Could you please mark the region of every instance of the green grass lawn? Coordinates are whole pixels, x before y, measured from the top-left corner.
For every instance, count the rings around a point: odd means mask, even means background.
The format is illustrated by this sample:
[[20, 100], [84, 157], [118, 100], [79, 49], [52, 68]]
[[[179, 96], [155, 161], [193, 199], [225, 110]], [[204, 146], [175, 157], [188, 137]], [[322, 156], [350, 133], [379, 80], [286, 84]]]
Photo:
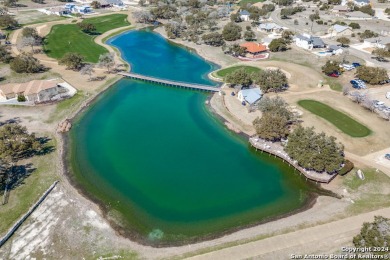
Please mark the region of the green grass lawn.
[[234, 67], [230, 67], [219, 70], [215, 72], [215, 76], [222, 79], [228, 74], [229, 74], [239, 69], [240, 69], [244, 68], [246, 72], [250, 73], [257, 72], [261, 71], [261, 69], [256, 67], [248, 66], [232, 66]]
[[[84, 56], [87, 62], [97, 63], [100, 55], [109, 52], [105, 48], [95, 43], [94, 40], [95, 36], [84, 33], [80, 29], [76, 24], [68, 24], [64, 25], [54, 25], [50, 33], [45, 40], [45, 51], [49, 57], [59, 59], [69, 52], [76, 52]], [[99, 34], [100, 34], [113, 29], [129, 25], [126, 19], [127, 15], [123, 14], [115, 14], [85, 19], [84, 21], [95, 25]]]
[[94, 25], [95, 25], [96, 29], [97, 32], [101, 34], [113, 29], [130, 25], [130, 24], [127, 20], [127, 15], [125, 14], [114, 14], [105, 16], [103, 16], [83, 19], [83, 23], [90, 23]]
[[371, 133], [370, 129], [356, 121], [347, 115], [339, 111], [334, 109], [327, 105], [317, 101], [311, 100], [301, 100], [297, 103], [302, 107], [316, 115], [320, 116], [334, 125], [343, 132], [348, 135], [352, 137], [363, 137], [367, 136]]

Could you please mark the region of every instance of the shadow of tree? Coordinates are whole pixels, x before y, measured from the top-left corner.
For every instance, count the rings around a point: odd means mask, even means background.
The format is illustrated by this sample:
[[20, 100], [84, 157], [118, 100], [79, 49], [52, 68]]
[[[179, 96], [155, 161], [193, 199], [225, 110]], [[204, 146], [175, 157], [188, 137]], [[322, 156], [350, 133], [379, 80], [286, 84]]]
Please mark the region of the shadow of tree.
[[0, 122], [0, 126], [2, 126], [8, 124], [16, 123], [20, 123], [21, 121], [19, 117], [14, 117], [16, 118], [12, 118], [2, 122]]
[[36, 169], [37, 168], [34, 168], [32, 163], [27, 163], [29, 164], [21, 165], [16, 165], [12, 167], [11, 166], [10, 172], [8, 176], [8, 190], [12, 190], [21, 185], [24, 184], [24, 180], [32, 174]]

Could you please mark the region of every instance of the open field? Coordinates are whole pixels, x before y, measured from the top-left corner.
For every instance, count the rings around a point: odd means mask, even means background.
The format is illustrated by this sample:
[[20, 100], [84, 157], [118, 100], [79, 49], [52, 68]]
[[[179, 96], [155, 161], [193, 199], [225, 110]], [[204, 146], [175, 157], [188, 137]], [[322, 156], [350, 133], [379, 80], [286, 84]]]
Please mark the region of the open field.
[[96, 28], [96, 32], [100, 34], [101, 34], [113, 29], [130, 25], [130, 24], [127, 20], [127, 15], [125, 14], [111, 14], [113, 15], [102, 16], [90, 18], [83, 19], [83, 23], [89, 23], [93, 24]]
[[30, 10], [26, 11], [19, 11], [17, 14], [16, 18], [19, 23], [23, 25], [30, 25], [40, 23], [50, 22], [54, 21], [58, 21], [68, 19], [65, 17], [63, 17], [55, 15], [47, 15], [41, 12], [34, 10]]
[[[45, 50], [47, 55], [52, 58], [59, 59], [69, 52], [76, 52], [84, 56], [86, 61], [89, 62], [96, 63], [100, 55], [109, 52], [104, 47], [94, 43], [95, 36], [90, 35], [83, 32], [80, 29], [76, 24], [69, 24], [61, 25], [63, 24], [53, 26], [45, 41]], [[101, 34], [115, 28], [129, 25], [126, 19], [127, 15], [121, 14], [115, 14], [111, 15], [103, 16], [85, 19], [83, 22], [95, 24], [98, 34]]]
[[313, 113], [323, 118], [331, 123], [345, 133], [353, 137], [363, 137], [367, 136], [371, 133], [370, 129], [356, 121], [347, 115], [339, 111], [334, 109], [327, 105], [317, 101], [311, 100], [300, 100], [298, 103], [300, 106]]
[[94, 41], [94, 36], [89, 35], [82, 32], [77, 25], [73, 24], [69, 24], [65, 25], [57, 25], [53, 26], [51, 31], [45, 41], [45, 51], [48, 56], [57, 59], [61, 59], [66, 53], [71, 52], [75, 52], [80, 54], [84, 56], [85, 60], [88, 62], [96, 63], [100, 55], [106, 53], [107, 51], [103, 46], [97, 45]]
[[250, 73], [259, 72], [261, 69], [257, 67], [241, 65], [237, 66], [234, 66], [222, 69], [215, 72], [214, 75], [219, 78], [222, 79], [227, 75], [235, 71], [240, 69], [244, 69], [246, 72]]
[[239, 3], [240, 6], [243, 7], [244, 7], [248, 4], [253, 4], [261, 2], [264, 2], [264, 0], [241, 0]]

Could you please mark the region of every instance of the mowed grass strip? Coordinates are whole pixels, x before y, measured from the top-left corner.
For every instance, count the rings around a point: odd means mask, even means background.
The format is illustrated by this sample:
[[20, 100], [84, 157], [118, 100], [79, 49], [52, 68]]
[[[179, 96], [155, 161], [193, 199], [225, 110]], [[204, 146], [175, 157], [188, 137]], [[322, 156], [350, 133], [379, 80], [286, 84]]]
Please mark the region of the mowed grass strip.
[[358, 122], [347, 115], [323, 103], [317, 101], [311, 100], [300, 100], [298, 103], [300, 106], [314, 114], [323, 118], [328, 121], [339, 129], [346, 134], [352, 137], [363, 137], [367, 136], [371, 133], [370, 129]]
[[102, 16], [90, 18], [83, 19], [83, 23], [88, 23], [93, 24], [96, 28], [96, 32], [102, 34], [110, 30], [130, 25], [130, 24], [127, 20], [127, 15], [125, 14], [111, 14], [113, 15]]
[[[84, 55], [86, 62], [97, 63], [100, 55], [108, 52], [108, 50], [94, 42], [95, 35], [90, 35], [83, 32], [80, 29], [76, 24], [67, 24], [65, 25], [57, 25], [53, 26], [51, 31], [45, 40], [45, 51], [48, 56], [57, 59], [61, 59], [67, 52], [75, 52]], [[107, 31], [117, 28], [129, 25], [126, 14], [114, 14], [110, 15], [84, 19], [83, 23], [91, 23], [95, 25], [97, 34], [101, 34]]]
[[239, 69], [245, 68], [244, 69], [245, 71], [249, 73], [257, 72], [261, 71], [261, 69], [256, 67], [250, 66], [232, 66], [234, 67], [230, 67], [219, 70], [215, 72], [215, 75], [220, 78], [222, 79], [227, 75]]

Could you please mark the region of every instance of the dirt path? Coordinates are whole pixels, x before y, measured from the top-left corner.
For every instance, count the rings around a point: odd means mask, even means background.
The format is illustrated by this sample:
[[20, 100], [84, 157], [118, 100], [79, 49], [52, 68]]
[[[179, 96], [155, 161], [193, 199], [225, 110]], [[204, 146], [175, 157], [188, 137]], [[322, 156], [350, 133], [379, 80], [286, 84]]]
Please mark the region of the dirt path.
[[189, 258], [194, 260], [209, 259], [217, 260], [236, 259], [246, 259], [250, 258], [263, 259], [288, 259], [292, 253], [297, 254], [324, 253], [335, 252], [340, 251], [341, 246], [350, 244], [354, 235], [358, 233], [361, 227], [364, 222], [373, 221], [374, 217], [378, 215], [390, 217], [390, 208], [386, 208], [340, 220], [325, 224], [281, 235], [276, 236], [258, 241], [228, 248]]

